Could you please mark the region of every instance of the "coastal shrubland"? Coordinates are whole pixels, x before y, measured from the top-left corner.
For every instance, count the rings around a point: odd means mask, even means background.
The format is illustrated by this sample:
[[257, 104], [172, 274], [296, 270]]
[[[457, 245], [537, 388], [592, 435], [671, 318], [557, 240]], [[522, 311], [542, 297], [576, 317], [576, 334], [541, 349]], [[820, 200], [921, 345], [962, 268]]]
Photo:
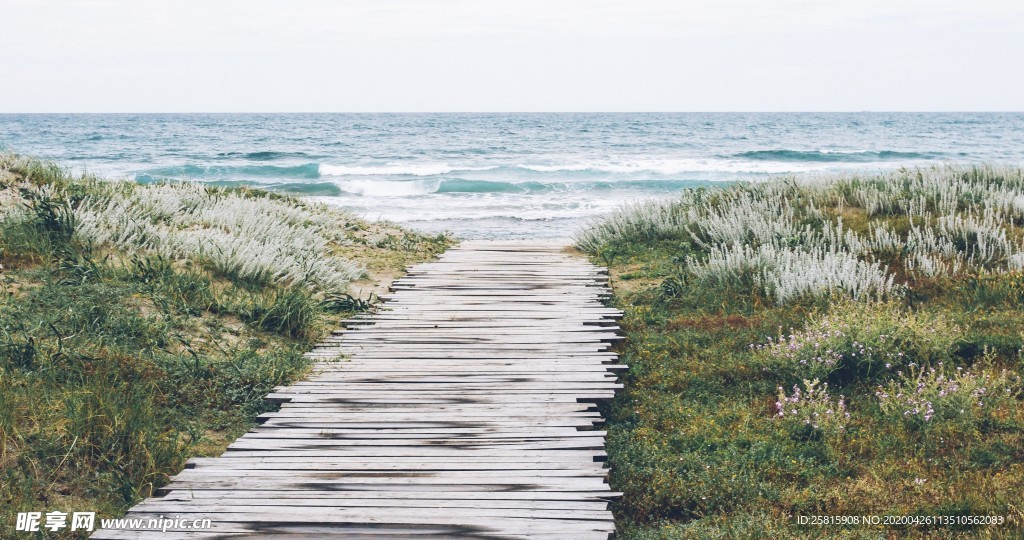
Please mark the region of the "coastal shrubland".
[[[1017, 167], [946, 166], [878, 174], [778, 178], [760, 183], [687, 191], [676, 198], [627, 206], [579, 234], [577, 245], [611, 268], [615, 304], [624, 310], [626, 387], [607, 409], [612, 485], [626, 494], [614, 507], [624, 538], [765, 538], [820, 537], [851, 538], [965, 536], [1016, 538], [1024, 526], [1024, 381], [1024, 170]], [[798, 517], [821, 516], [951, 516], [945, 522], [892, 525], [801, 525]], [[1002, 516], [1003, 525], [971, 525], [956, 516]]]
[[216, 455], [270, 406], [262, 400], [265, 393], [302, 375], [307, 365], [301, 354], [353, 310], [367, 309], [380, 285], [411, 263], [429, 259], [451, 243], [447, 236], [422, 236], [385, 223], [369, 223], [347, 213], [257, 190], [185, 184], [142, 185], [73, 175], [57, 165], [8, 153], [0, 155], [0, 501], [0, 519], [11, 524], [17, 511], [97, 511], [104, 516], [117, 515], [178, 472], [189, 456]]

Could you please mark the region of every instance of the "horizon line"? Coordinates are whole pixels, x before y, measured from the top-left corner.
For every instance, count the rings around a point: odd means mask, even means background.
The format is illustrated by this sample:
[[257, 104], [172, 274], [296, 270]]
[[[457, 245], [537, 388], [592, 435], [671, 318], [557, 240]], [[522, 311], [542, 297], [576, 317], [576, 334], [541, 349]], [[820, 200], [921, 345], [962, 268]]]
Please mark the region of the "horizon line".
[[894, 110], [881, 109], [875, 110], [864, 109], [860, 110], [692, 110], [688, 111], [680, 110], [599, 111], [595, 110], [587, 111], [465, 111], [300, 111], [120, 111], [42, 111], [0, 112], [0, 115], [90, 115], [113, 114], [136, 115], [179, 114], [207, 114], [218, 115], [241, 114], [340, 114], [350, 115], [363, 114], [421, 114], [425, 115], [440, 114], [624, 114], [1019, 114], [1024, 113], [1024, 109], [1016, 110], [977, 109], [973, 110]]

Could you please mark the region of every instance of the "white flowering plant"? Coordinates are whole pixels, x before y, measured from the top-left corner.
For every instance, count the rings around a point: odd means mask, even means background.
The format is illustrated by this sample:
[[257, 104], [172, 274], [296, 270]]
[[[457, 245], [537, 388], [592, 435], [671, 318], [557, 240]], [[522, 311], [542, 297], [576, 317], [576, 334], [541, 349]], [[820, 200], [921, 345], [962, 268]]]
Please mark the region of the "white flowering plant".
[[577, 234], [576, 246], [592, 253], [607, 251], [609, 246], [669, 239], [692, 248], [678, 254], [683, 270], [702, 285], [744, 291], [758, 290], [765, 300], [780, 305], [840, 295], [863, 301], [903, 297], [915, 281], [960, 277], [975, 274], [1000, 274], [1024, 269], [1024, 245], [1019, 229], [1024, 217], [1024, 168], [977, 166], [940, 166], [920, 169], [903, 169], [869, 177], [839, 175], [786, 177], [755, 184], [739, 184], [716, 190], [687, 190], [674, 200], [657, 200], [627, 205]]
[[112, 194], [117, 191], [120, 196], [94, 197], [80, 204], [74, 213], [78, 223], [75, 233], [79, 241], [125, 249], [151, 251], [172, 260], [197, 258], [221, 275], [236, 280], [262, 284], [274, 283], [298, 286], [314, 291], [343, 292], [349, 283], [364, 275], [364, 270], [360, 264], [333, 254], [334, 248], [347, 242], [343, 234], [345, 222], [352, 217], [342, 212], [296, 199], [220, 189], [199, 184], [179, 183], [145, 186], [123, 183], [113, 183], [106, 188]]

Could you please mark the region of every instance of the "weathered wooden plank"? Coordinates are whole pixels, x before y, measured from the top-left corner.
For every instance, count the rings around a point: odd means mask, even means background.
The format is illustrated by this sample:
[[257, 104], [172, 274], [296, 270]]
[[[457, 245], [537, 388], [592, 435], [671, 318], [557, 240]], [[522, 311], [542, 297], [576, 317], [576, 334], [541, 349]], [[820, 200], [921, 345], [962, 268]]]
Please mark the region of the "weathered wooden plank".
[[425, 446], [454, 448], [461, 449], [498, 450], [502, 449], [510, 451], [526, 450], [571, 449], [600, 449], [604, 447], [604, 438], [576, 438], [569, 440], [548, 440], [542, 439], [471, 441], [439, 441], [427, 439], [356, 441], [299, 438], [279, 439], [252, 438], [242, 437], [234, 442], [228, 449], [269, 449], [273, 448], [314, 450], [315, 449], [329, 449], [342, 450], [348, 448], [362, 448], [355, 451], [368, 452], [381, 452], [390, 447], [409, 448], [417, 448]]
[[[568, 418], [596, 417], [593, 403], [577, 401], [580, 397], [574, 393], [564, 394], [559, 397], [520, 393], [495, 396], [484, 393], [452, 395], [436, 392], [426, 395], [407, 390], [390, 397], [387, 392], [365, 392], [341, 394], [306, 393], [298, 394], [278, 394], [270, 397], [281, 400], [281, 407], [278, 411], [263, 413], [260, 418], [295, 416], [299, 413], [311, 413], [319, 411], [320, 415], [332, 415], [336, 420], [353, 421], [347, 414], [400, 413], [411, 410], [417, 410], [437, 416], [436, 412], [430, 410], [430, 406], [462, 405], [461, 410], [495, 413], [493, 420], [501, 424], [527, 421], [531, 418], [550, 420], [549, 416]], [[523, 409], [521, 413], [502, 416], [496, 407]], [[415, 418], [416, 422], [435, 420], [433, 418]], [[454, 427], [455, 425], [441, 423], [433, 427]], [[388, 419], [381, 417], [382, 421], [394, 422], [394, 418]]]
[[341, 440], [358, 441], [362, 440], [383, 441], [399, 440], [403, 441], [416, 440], [429, 440], [433, 444], [441, 444], [447, 441], [488, 441], [568, 439], [574, 440], [580, 437], [589, 437], [593, 434], [603, 437], [605, 432], [601, 431], [578, 431], [567, 429], [557, 432], [510, 432], [498, 431], [487, 433], [469, 433], [465, 434], [451, 433], [424, 434], [403, 432], [385, 433], [379, 431], [372, 433], [340, 433], [327, 429], [299, 429], [289, 426], [274, 427], [262, 427], [251, 431], [244, 436], [248, 438], [276, 439], [280, 438], [295, 439], [312, 439], [337, 441]]
[[[408, 516], [394, 515], [375, 520], [355, 517], [322, 515], [317, 516], [314, 527], [299, 512], [291, 517], [268, 515], [257, 512], [217, 514], [214, 530], [229, 530], [259, 532], [279, 531], [278, 527], [290, 525], [314, 538], [320, 535], [314, 532], [320, 527], [334, 525], [339, 528], [351, 525], [377, 527], [399, 525], [447, 525], [452, 527], [449, 537], [476, 534], [528, 533], [562, 535], [593, 531], [612, 532], [614, 528], [611, 519], [547, 519], [486, 516], [475, 526], [459, 525], [466, 517], [436, 512], [431, 516]], [[163, 513], [131, 512], [129, 516], [144, 519], [158, 519], [165, 517]], [[229, 528], [230, 524], [252, 524], [248, 527]]]
[[[350, 333], [357, 333], [371, 330], [405, 332], [454, 331], [464, 332], [468, 330], [512, 331], [504, 322], [484, 321], [463, 321], [456, 324], [448, 321], [422, 322], [400, 322], [371, 319], [358, 321], [362, 323], [354, 327], [332, 332], [333, 336], [341, 339]], [[608, 326], [586, 325], [545, 325], [530, 321], [521, 321], [513, 331], [532, 332], [540, 330], [553, 330], [566, 333], [617, 332], [621, 329], [616, 325]]]
[[335, 408], [323, 407], [315, 407], [307, 409], [285, 409], [276, 413], [264, 413], [260, 418], [266, 421], [262, 426], [277, 424], [299, 428], [304, 422], [329, 423], [340, 427], [385, 429], [432, 428], [446, 428], [452, 431], [465, 428], [485, 428], [505, 430], [520, 426], [524, 429], [547, 426], [581, 426], [603, 419], [596, 415], [592, 416], [576, 415], [558, 416], [554, 415], [534, 416], [524, 419], [481, 416], [439, 419], [435, 416], [426, 416], [420, 415], [412, 417], [395, 416], [388, 418], [377, 417], [371, 412], [366, 412], [357, 416]]
[[[482, 533], [455, 526], [406, 526], [390, 524], [385, 525], [375, 524], [363, 527], [350, 525], [340, 526], [327, 524], [313, 526], [275, 523], [254, 525], [245, 523], [232, 523], [214, 527], [215, 531], [179, 530], [167, 529], [178, 538], [193, 540], [214, 540], [240, 538], [266, 538], [272, 540], [290, 540], [312, 538], [331, 540], [373, 540], [403, 538], [447, 538], [451, 537], [488, 538], [507, 540], [531, 540], [551, 538], [550, 534], [527, 534], [508, 531]], [[158, 529], [154, 531], [142, 530], [100, 531], [92, 537], [97, 539], [166, 540], [170, 537]], [[608, 532], [594, 531], [570, 535], [573, 540], [600, 540], [608, 537]]]
[[[483, 336], [460, 336], [452, 334], [434, 333], [389, 333], [373, 334], [365, 331], [363, 335], [355, 336], [339, 341], [338, 347], [342, 348], [346, 345], [373, 343], [383, 345], [414, 343], [442, 343], [447, 345], [476, 344], [493, 346], [497, 345], [503, 349], [510, 345], [521, 345], [549, 344], [553, 336], [558, 337], [558, 343], [562, 346], [579, 343], [584, 344], [600, 344], [607, 341], [617, 341], [622, 337], [609, 334], [585, 334], [580, 332], [539, 335], [531, 333], [520, 333], [498, 334]], [[328, 341], [326, 345], [331, 346], [332, 342]]]
[[[336, 481], [351, 484], [387, 484], [398, 482], [409, 484], [445, 484], [519, 485], [534, 481], [557, 482], [578, 487], [588, 485], [601, 487], [607, 474], [607, 470], [594, 468], [577, 470], [557, 469], [548, 469], [513, 471], [503, 470], [419, 470], [413, 471], [379, 470], [346, 470], [299, 469], [291, 470], [269, 469], [259, 471], [260, 482], [287, 481]], [[198, 467], [193, 469], [186, 469], [171, 478], [175, 482], [231, 480], [240, 476], [239, 469], [230, 468]]]
[[[384, 413], [406, 413], [410, 411], [415, 414], [457, 414], [462, 411], [450, 410], [433, 410], [423, 406], [429, 404], [438, 405], [483, 406], [507, 406], [526, 407], [531, 405], [548, 404], [560, 407], [550, 410], [550, 415], [557, 416], [597, 417], [597, 411], [573, 411], [559, 408], [574, 405], [588, 405], [562, 398], [558, 400], [547, 396], [543, 399], [518, 401], [517, 397], [497, 396], [486, 396], [473, 400], [461, 398], [447, 398], [440, 396], [433, 398], [421, 397], [414, 393], [407, 397], [383, 396], [379, 398], [372, 396], [342, 400], [321, 400], [305, 403], [285, 403], [277, 414], [284, 414], [302, 409], [315, 409], [329, 412], [348, 411], [347, 407], [362, 407], [376, 409], [387, 407], [405, 410], [403, 411], [361, 411], [369, 414]], [[498, 418], [502, 420], [511, 421], [528, 420], [537, 416], [537, 411], [525, 411], [521, 413], [516, 412]], [[479, 416], [496, 417], [494, 411], [474, 410], [467, 408], [465, 416]], [[351, 418], [345, 415], [344, 419]]]
[[604, 511], [608, 509], [608, 501], [557, 500], [459, 499], [442, 498], [426, 499], [380, 498], [337, 498], [323, 497], [307, 498], [275, 497], [269, 493], [259, 497], [239, 497], [240, 492], [235, 492], [219, 497], [198, 497], [208, 491], [186, 492], [180, 489], [162, 497], [150, 499], [136, 506], [133, 510], [144, 511], [152, 511], [165, 503], [174, 503], [177, 510], [191, 512], [198, 508], [202, 508], [212, 504], [228, 504], [236, 506], [259, 507], [271, 506], [290, 507], [341, 505], [348, 507], [428, 508], [433, 509], [500, 509], [577, 510]]
[[[428, 391], [447, 391], [451, 389], [457, 392], [470, 392], [474, 390], [493, 391], [504, 391], [502, 383], [483, 383], [472, 381], [457, 381], [439, 383], [429, 382], [403, 382], [383, 381], [379, 382], [345, 381], [335, 384], [324, 382], [309, 381], [292, 385], [289, 391], [296, 393], [334, 393], [342, 383], [346, 391], [368, 390], [383, 391], [389, 391], [393, 390], [417, 392], [421, 390]], [[590, 382], [555, 381], [551, 382], [528, 382], [514, 383], [517, 391], [553, 391], [581, 393], [588, 390], [612, 390], [622, 388], [620, 383], [594, 381]]]
[[282, 448], [230, 449], [222, 458], [227, 459], [227, 455], [236, 456], [282, 456], [297, 457], [315, 455], [319, 457], [358, 458], [366, 457], [379, 458], [389, 457], [408, 458], [437, 458], [441, 457], [452, 458], [473, 459], [483, 456], [490, 458], [507, 458], [511, 459], [550, 455], [559, 457], [555, 459], [567, 458], [572, 455], [577, 455], [581, 463], [604, 460], [606, 456], [603, 450], [587, 449], [549, 449], [537, 450], [441, 447], [411, 447], [395, 446], [393, 447], [354, 447], [332, 448]]
[[510, 391], [499, 397], [488, 393], [489, 388], [462, 390], [447, 392], [436, 389], [396, 388], [384, 390], [384, 389], [368, 389], [334, 390], [317, 391], [308, 389], [297, 390], [293, 393], [277, 393], [268, 395], [268, 400], [287, 401], [291, 403], [315, 402], [334, 403], [352, 403], [353, 400], [368, 397], [387, 397], [389, 392], [394, 392], [396, 401], [402, 399], [402, 394], [411, 395], [447, 397], [451, 402], [459, 401], [464, 402], [470, 401], [480, 403], [508, 403], [512, 406], [522, 403], [537, 403], [531, 398], [561, 396], [566, 403], [579, 402], [586, 398], [607, 397], [614, 397], [614, 388], [600, 389], [569, 389], [556, 391], [549, 389], [526, 389]]
[[381, 490], [359, 491], [319, 490], [264, 490], [252, 489], [232, 490], [199, 489], [195, 490], [173, 490], [156, 498], [182, 500], [205, 499], [230, 499], [234, 497], [257, 498], [273, 502], [279, 499], [302, 498], [320, 499], [329, 501], [355, 499], [365, 499], [419, 501], [556, 501], [560, 502], [573, 501], [588, 501], [607, 502], [621, 497], [621, 493], [601, 490], [590, 492], [581, 491], [575, 492], [535, 491], [529, 492], [515, 491], [509, 492], [447, 491], [440, 492], [428, 490], [412, 491], [393, 491]]
[[265, 417], [265, 422], [252, 430], [278, 428], [303, 429], [349, 430], [353, 432], [366, 431], [370, 429], [382, 431], [421, 432], [429, 434], [443, 433], [482, 432], [501, 432], [517, 428], [537, 433], [546, 433], [550, 430], [563, 429], [586, 431], [579, 428], [591, 428], [593, 424], [602, 418], [578, 417], [563, 422], [554, 417], [545, 417], [529, 423], [497, 420], [489, 418], [479, 419], [462, 419], [445, 423], [438, 422], [431, 424], [426, 428], [420, 427], [426, 422], [402, 420], [395, 421], [379, 420], [361, 421], [343, 416], [332, 411], [324, 412], [316, 410], [308, 413]]
[[335, 470], [356, 470], [363, 468], [370, 470], [408, 470], [418, 468], [425, 471], [446, 470], [505, 470], [534, 469], [566, 469], [570, 468], [601, 469], [604, 465], [600, 462], [581, 462], [580, 456], [568, 455], [559, 459], [493, 457], [485, 454], [475, 457], [471, 456], [415, 457], [398, 458], [370, 457], [341, 458], [309, 455], [298, 457], [236, 457], [222, 456], [218, 458], [193, 458], [187, 463], [186, 468], [201, 468], [207, 466], [215, 466], [221, 468], [250, 468], [254, 466], [261, 466], [270, 469], [281, 468], [314, 469], [330, 465]]
[[291, 490], [326, 489], [345, 491], [368, 491], [379, 489], [390, 491], [419, 491], [423, 489], [438, 491], [471, 491], [492, 492], [525, 491], [591, 492], [608, 489], [602, 478], [546, 477], [521, 477], [510, 473], [508, 481], [487, 478], [479, 479], [455, 477], [406, 478], [402, 477], [373, 479], [369, 478], [345, 478], [305, 478], [261, 476], [257, 478], [241, 478], [237, 475], [195, 478], [184, 480], [175, 479], [165, 486], [164, 490], [233, 489]]
[[[347, 522], [354, 520], [371, 522], [392, 517], [413, 518], [420, 517], [433, 518], [439, 513], [434, 509], [413, 507], [368, 507], [332, 505], [311, 505], [301, 509], [301, 515], [319, 522]], [[607, 521], [611, 518], [605, 510], [578, 509], [574, 510], [522, 508], [476, 508], [466, 507], [459, 510], [459, 514], [484, 517], [531, 518], [535, 519], [568, 520]], [[258, 514], [260, 521], [286, 520], [294, 517], [297, 513], [295, 508], [274, 506], [249, 506], [207, 502], [191, 511], [207, 514], [214, 520], [222, 516], [232, 520], [231, 514]], [[160, 502], [152, 499], [132, 512], [161, 513], [175, 512], [177, 505], [173, 502]]]

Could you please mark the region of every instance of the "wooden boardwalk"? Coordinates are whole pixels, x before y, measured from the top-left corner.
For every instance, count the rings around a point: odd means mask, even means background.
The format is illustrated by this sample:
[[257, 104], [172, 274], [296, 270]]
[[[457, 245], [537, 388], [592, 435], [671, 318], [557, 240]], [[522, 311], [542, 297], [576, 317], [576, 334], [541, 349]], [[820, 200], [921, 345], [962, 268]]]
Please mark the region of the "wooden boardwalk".
[[195, 459], [157, 495], [130, 509], [127, 518], [210, 518], [212, 530], [169, 533], [122, 530], [98, 531], [93, 538], [188, 538], [254, 536], [329, 538], [423, 537], [605, 539], [615, 531], [607, 501], [614, 497], [606, 482], [604, 432], [596, 429], [601, 419], [593, 404], [614, 397], [618, 364], [608, 345], [619, 338], [615, 321], [621, 313], [600, 303], [608, 292], [603, 271], [551, 244], [515, 242], [467, 242], [433, 262], [414, 266], [376, 313], [360, 316], [308, 354], [319, 360], [311, 378], [279, 390], [267, 397], [282, 404], [281, 411], [262, 415], [262, 424], [234, 442], [221, 457]]

